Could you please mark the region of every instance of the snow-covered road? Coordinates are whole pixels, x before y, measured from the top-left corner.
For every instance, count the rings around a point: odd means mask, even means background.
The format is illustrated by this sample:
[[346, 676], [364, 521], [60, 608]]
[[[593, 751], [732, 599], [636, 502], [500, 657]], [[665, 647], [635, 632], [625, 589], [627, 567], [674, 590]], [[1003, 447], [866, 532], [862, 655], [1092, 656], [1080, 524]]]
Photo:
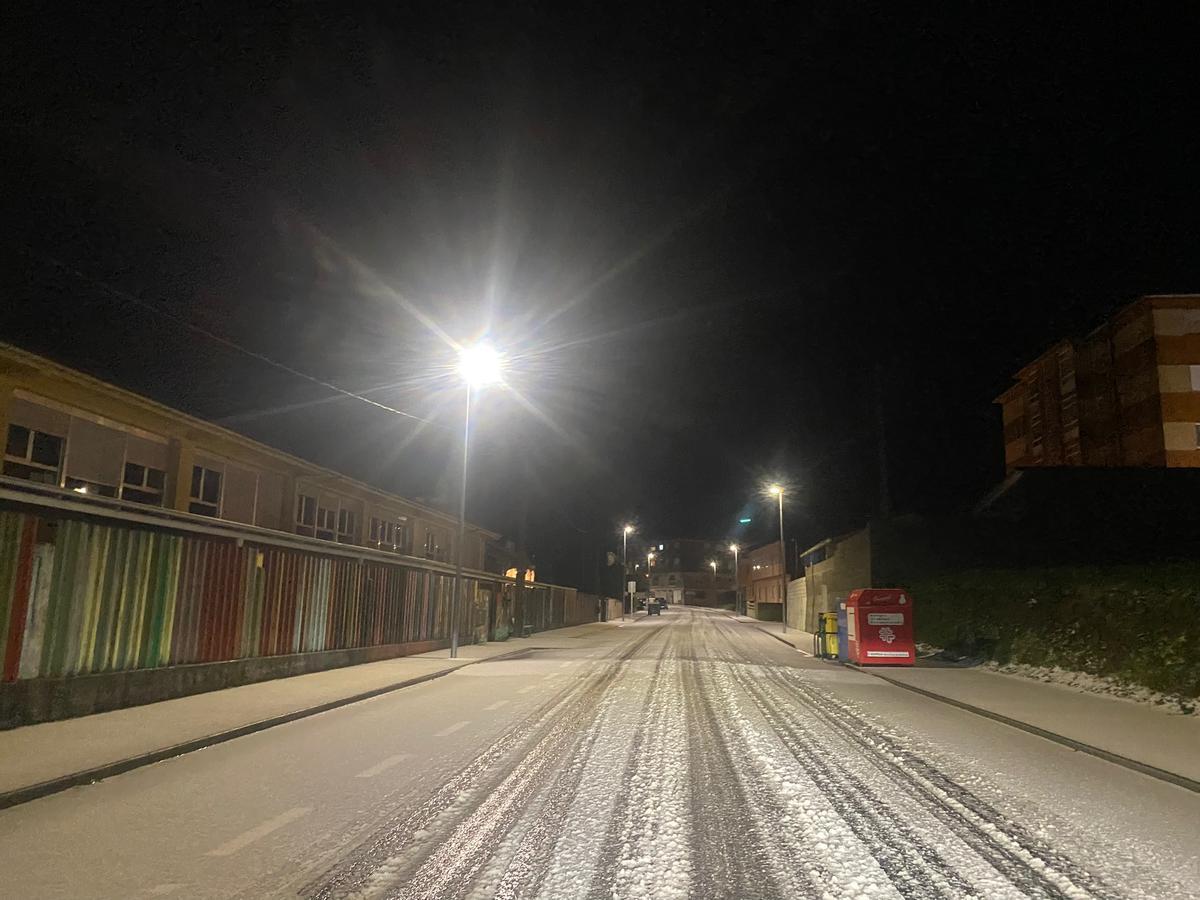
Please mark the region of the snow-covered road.
[[0, 812], [0, 896], [20, 899], [309, 897], [315, 900], [414, 898], [987, 898], [1200, 898], [1200, 795], [835, 665], [812, 660], [755, 628], [719, 612], [677, 609], [659, 617], [534, 636], [522, 656], [470, 666], [438, 680], [317, 715]]
[[[1089, 823], [1064, 820], [1050, 798], [1014, 798], [1002, 782], [987, 783], [988, 764], [973, 757], [923, 753], [922, 721], [886, 721], [839, 693], [826, 672], [780, 656], [784, 652], [721, 614], [686, 609], [631, 627], [630, 640], [611, 649], [589, 672], [497, 739], [426, 804], [389, 822], [309, 891], [316, 898], [590, 897], [1050, 898], [1200, 896], [1192, 858], [1167, 873], [1127, 852], [1098, 853]], [[1087, 846], [1086, 861], [1071, 851]], [[965, 716], [963, 727], [983, 727]]]

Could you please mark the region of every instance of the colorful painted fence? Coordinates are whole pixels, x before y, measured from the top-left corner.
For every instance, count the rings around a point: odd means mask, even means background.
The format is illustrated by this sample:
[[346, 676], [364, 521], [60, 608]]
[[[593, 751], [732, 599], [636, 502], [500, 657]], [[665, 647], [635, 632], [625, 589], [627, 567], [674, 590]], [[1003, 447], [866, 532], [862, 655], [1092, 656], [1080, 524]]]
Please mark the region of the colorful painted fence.
[[[448, 640], [452, 576], [406, 565], [330, 556], [236, 540], [0, 510], [0, 671], [5, 681], [114, 671], [358, 647]], [[480, 584], [471, 577], [465, 581], [463, 636], [469, 641]]]

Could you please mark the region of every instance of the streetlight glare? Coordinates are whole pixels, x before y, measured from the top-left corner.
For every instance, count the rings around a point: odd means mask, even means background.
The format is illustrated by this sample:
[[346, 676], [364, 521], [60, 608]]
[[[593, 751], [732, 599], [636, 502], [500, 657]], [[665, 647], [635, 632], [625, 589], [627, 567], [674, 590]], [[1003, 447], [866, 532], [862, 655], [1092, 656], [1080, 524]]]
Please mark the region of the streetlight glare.
[[778, 484], [772, 484], [768, 486], [768, 493], [773, 496], [777, 496], [783, 494], [783, 490], [782, 486]]
[[740, 547], [735, 543], [729, 545], [730, 552], [737, 553]]
[[463, 381], [472, 387], [480, 387], [498, 382], [502, 379], [503, 359], [497, 350], [489, 344], [482, 343], [459, 349], [458, 372]]
[[627, 535], [632, 533], [634, 531], [634, 527], [628, 524], [623, 527], [623, 533]]

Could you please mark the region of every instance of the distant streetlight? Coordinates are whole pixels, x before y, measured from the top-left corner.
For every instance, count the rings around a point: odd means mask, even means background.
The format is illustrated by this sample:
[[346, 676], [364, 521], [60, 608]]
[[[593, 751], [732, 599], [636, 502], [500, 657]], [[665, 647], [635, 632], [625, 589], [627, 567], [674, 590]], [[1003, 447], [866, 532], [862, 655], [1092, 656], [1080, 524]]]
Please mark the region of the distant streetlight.
[[652, 590], [651, 588], [652, 564], [656, 557], [656, 553], [652, 550], [647, 552], [647, 612], [649, 612], [649, 605], [651, 601]]
[[781, 570], [782, 600], [782, 632], [786, 634], [787, 626], [787, 585], [786, 554], [784, 540], [783, 502], [784, 490], [780, 484], [771, 484], [768, 488], [768, 493], [778, 498], [779, 534]]
[[[628, 575], [627, 552], [627, 544], [628, 536], [634, 531], [634, 527], [630, 524], [625, 524], [622, 529], [623, 543], [622, 557], [623, 569], [622, 592], [623, 590], [622, 607], [622, 620], [625, 620], [625, 613], [626, 599], [628, 596]], [[630, 603], [630, 615], [633, 615], [632, 603]]]
[[462, 590], [464, 559], [466, 502], [468, 486], [470, 422], [473, 391], [501, 381], [503, 376], [503, 358], [490, 344], [482, 343], [467, 347], [459, 348], [457, 372], [466, 388], [466, 394], [463, 440], [462, 476], [460, 488], [456, 565], [453, 601], [451, 609], [451, 641], [450, 658], [458, 658], [459, 619], [462, 602]]
[[716, 583], [716, 577], [717, 569], [718, 565], [716, 560], [711, 560], [709, 563], [713, 573], [713, 580], [714, 586]]
[[736, 616], [738, 613], [738, 600], [739, 588], [738, 565], [738, 560], [739, 546], [735, 543], [731, 543], [729, 549], [733, 555], [733, 567], [735, 591], [735, 599], [734, 610]]

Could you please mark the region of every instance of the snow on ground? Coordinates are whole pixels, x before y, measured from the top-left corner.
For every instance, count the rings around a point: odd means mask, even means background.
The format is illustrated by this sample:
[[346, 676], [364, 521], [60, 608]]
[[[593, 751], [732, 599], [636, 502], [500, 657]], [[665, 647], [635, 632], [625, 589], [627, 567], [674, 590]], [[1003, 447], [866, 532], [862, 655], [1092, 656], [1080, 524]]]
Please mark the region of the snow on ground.
[[[1045, 758], [1033, 758], [1022, 734], [1011, 751], [994, 752], [960, 733], [963, 713], [834, 669], [809, 667], [764, 638], [716, 617], [677, 612], [658, 622], [637, 621], [624, 644], [505, 735], [393, 832], [378, 863], [366, 863], [357, 886], [319, 896], [389, 900], [582, 897], [588, 900], [718, 897], [922, 900], [926, 898], [982, 898], [987, 900], [1200, 897], [1185, 884], [1178, 855], [1132, 832], [1135, 812], [1111, 806], [1079, 774], [1058, 769], [1067, 751], [1048, 744]], [[1135, 784], [1143, 797], [1175, 787]], [[1088, 757], [1083, 768], [1106, 765]]]

